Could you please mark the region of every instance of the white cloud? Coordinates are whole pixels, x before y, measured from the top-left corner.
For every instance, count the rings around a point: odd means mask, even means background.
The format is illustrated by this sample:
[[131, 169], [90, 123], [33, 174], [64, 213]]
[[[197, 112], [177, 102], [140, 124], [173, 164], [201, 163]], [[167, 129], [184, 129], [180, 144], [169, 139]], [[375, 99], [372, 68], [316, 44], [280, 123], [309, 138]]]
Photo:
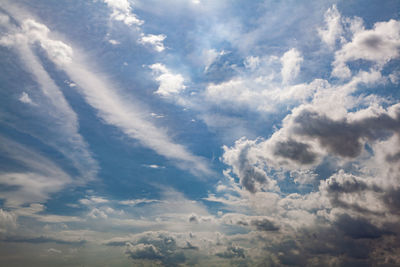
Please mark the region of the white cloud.
[[26, 92], [22, 92], [22, 93], [19, 98], [19, 102], [20, 101], [23, 103], [28, 104], [35, 105], [35, 104], [30, 97]]
[[217, 50], [213, 49], [206, 49], [208, 50], [203, 50], [202, 54], [202, 58], [204, 62], [203, 64], [205, 65], [204, 70], [206, 73], [213, 62], [219, 57], [225, 54], [226, 52], [223, 50], [219, 52]]
[[[50, 32], [46, 26], [31, 19], [28, 19], [21, 22], [21, 29], [12, 28], [9, 33], [2, 36], [0, 40], [0, 45], [5, 45], [14, 48], [21, 58], [25, 68], [31, 73], [39, 85], [41, 98], [36, 97], [37, 105], [44, 103], [38, 112], [50, 127], [33, 131], [36, 129], [31, 129], [28, 133], [61, 151], [67, 157], [72, 161], [74, 165], [80, 172], [83, 178], [88, 179], [93, 179], [97, 172], [97, 164], [92, 157], [89, 151], [86, 143], [79, 133], [79, 127], [77, 115], [73, 110], [58, 87], [44, 68], [30, 46], [37, 43], [45, 50], [50, 59], [61, 66], [71, 62], [72, 52], [72, 48], [61, 41], [52, 40], [49, 36]], [[20, 99], [30, 101], [23, 94]], [[55, 131], [57, 134], [50, 134]], [[52, 130], [48, 129], [53, 126]], [[44, 133], [43, 129], [47, 129]]]
[[65, 70], [74, 82], [78, 83], [80, 90], [79, 91], [90, 105], [94, 107], [98, 112], [98, 116], [102, 118], [106, 123], [116, 126], [123, 132], [130, 137], [138, 140], [144, 145], [152, 149], [161, 155], [169, 159], [175, 160], [178, 165], [186, 169], [190, 169], [195, 172], [208, 173], [210, 171], [202, 158], [192, 155], [184, 146], [174, 143], [164, 130], [158, 128], [147, 120], [142, 114], [149, 114], [142, 109], [138, 103], [133, 104], [133, 100], [129, 101], [117, 94], [117, 90], [111, 83], [89, 71], [87, 67], [82, 63], [76, 63], [68, 66]]
[[149, 66], [149, 68], [154, 72], [152, 73], [156, 76], [155, 80], [160, 83], [159, 84], [159, 88], [155, 93], [160, 95], [163, 96], [169, 96], [175, 94], [177, 94], [184, 90], [186, 87], [184, 84], [184, 79], [182, 75], [180, 74], [173, 74], [170, 70], [166, 68], [166, 66], [160, 63], [156, 63], [154, 64]]
[[285, 52], [281, 59], [282, 67], [281, 71], [282, 79], [283, 83], [285, 84], [295, 79], [299, 73], [300, 71], [300, 66], [303, 60], [303, 59], [300, 53], [297, 49], [293, 48], [286, 52]]
[[163, 118], [164, 116], [165, 115], [154, 113], [153, 112], [151, 113], [150, 114], [151, 117], [159, 119], [159, 118]]
[[58, 167], [52, 161], [25, 147], [16, 143], [13, 141], [0, 136], [0, 150], [4, 156], [20, 164], [26, 168], [26, 172], [3, 172], [0, 176], [0, 183], [10, 187], [10, 190], [2, 191], [0, 193], [0, 197], [5, 199], [5, 206], [10, 207], [17, 207], [23, 204], [35, 202], [41, 202], [47, 200], [51, 194], [59, 191], [69, 184], [74, 182], [72, 178]]
[[326, 11], [325, 16], [325, 20], [326, 26], [323, 28], [318, 29], [318, 32], [323, 42], [325, 42], [329, 47], [334, 48], [335, 45], [337, 40], [341, 37], [344, 32], [342, 25], [342, 19], [340, 14], [338, 10], [337, 9], [336, 5], [334, 5]]
[[111, 39], [107, 41], [109, 42], [109, 43], [113, 45], [119, 45], [120, 43], [120, 42], [116, 40]]
[[134, 199], [132, 200], [127, 200], [119, 201], [119, 204], [133, 206], [140, 204], [147, 203], [151, 203], [158, 202], [161, 200], [151, 199]]
[[366, 60], [372, 62], [376, 67], [380, 68], [391, 60], [399, 57], [400, 43], [400, 22], [395, 20], [390, 20], [386, 22], [379, 22], [375, 23], [373, 29], [368, 30], [358, 27], [357, 31], [355, 32], [351, 41], [343, 45], [343, 47], [335, 53], [335, 60], [332, 65], [333, 65], [332, 76], [342, 78], [347, 78], [351, 77], [351, 71], [347, 65], [348, 62], [359, 60]]
[[149, 165], [145, 164], [142, 166], [149, 168], [156, 169], [160, 169], [164, 168], [166, 167], [162, 166], [154, 164], [147, 164]]
[[112, 11], [111, 17], [112, 19], [117, 21], [121, 21], [127, 25], [135, 25], [139, 26], [143, 24], [144, 23], [142, 20], [138, 19], [136, 15], [132, 12], [132, 8], [128, 0], [103, 0], [108, 6]]
[[261, 62], [260, 63], [260, 58], [255, 56], [247, 56], [244, 62], [245, 67], [253, 71], [257, 69]]
[[[133, 100], [129, 101], [117, 93], [118, 91], [113, 84], [104, 78], [93, 73], [83, 60], [83, 56], [76, 55], [70, 46], [58, 40], [54, 40], [49, 36], [50, 32], [46, 26], [30, 19], [22, 21], [22, 25], [31, 25], [28, 27], [24, 27], [14, 35], [8, 35], [2, 38], [3, 44], [12, 45], [16, 45], [19, 49], [23, 48], [27, 55], [31, 56], [30, 62], [34, 62], [35, 67], [31, 66], [32, 72], [36, 73], [42, 84], [51, 85], [52, 93], [60, 95], [61, 93], [56, 87], [30, 49], [22, 45], [18, 45], [21, 38], [25, 40], [29, 37], [30, 43], [38, 42], [47, 53], [49, 57], [54, 63], [68, 74], [72, 81], [78, 85], [77, 89], [84, 97], [87, 102], [98, 111], [98, 116], [102, 118], [106, 123], [116, 126], [129, 136], [138, 140], [144, 145], [154, 150], [159, 154], [171, 159], [178, 161], [177, 164], [183, 168], [192, 170], [195, 174], [204, 173], [211, 173], [203, 158], [195, 156], [188, 152], [184, 146], [174, 143], [164, 130], [158, 128], [147, 120], [142, 114], [145, 113], [138, 103], [132, 104]], [[156, 72], [161, 74], [156, 78], [160, 83], [160, 88], [156, 93], [164, 95], [181, 91], [186, 87], [183, 84], [183, 77], [179, 74], [173, 74], [161, 64], [155, 64], [150, 67]], [[72, 110], [71, 109], [63, 96], [56, 98], [62, 101], [62, 106], [68, 106], [68, 110]], [[69, 111], [68, 115], [73, 116], [75, 125], [77, 121], [75, 113]], [[82, 148], [76, 152], [81, 152]], [[190, 168], [186, 166], [190, 164]]]
[[61, 254], [62, 252], [63, 251], [52, 248], [49, 248], [48, 250], [47, 248], [47, 252], [52, 253]]
[[138, 42], [144, 45], [149, 45], [155, 50], [158, 52], [162, 52], [165, 48], [163, 43], [164, 39], [165, 41], [166, 35], [162, 34], [157, 35], [149, 34], [146, 35], [142, 33], [140, 38]]
[[83, 199], [80, 199], [79, 201], [81, 204], [89, 206], [94, 205], [107, 203], [110, 201], [106, 199], [106, 198], [94, 196], [91, 196], [91, 197]]

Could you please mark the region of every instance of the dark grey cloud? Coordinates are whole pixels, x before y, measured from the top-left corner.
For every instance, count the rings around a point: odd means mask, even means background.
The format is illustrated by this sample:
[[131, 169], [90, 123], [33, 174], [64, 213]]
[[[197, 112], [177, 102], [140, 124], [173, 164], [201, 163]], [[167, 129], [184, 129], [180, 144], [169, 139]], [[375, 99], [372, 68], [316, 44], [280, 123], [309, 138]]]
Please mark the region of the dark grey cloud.
[[342, 214], [336, 219], [335, 226], [339, 228], [346, 235], [352, 238], [357, 239], [374, 239], [379, 238], [385, 234], [389, 234], [391, 232], [380, 229], [366, 220], [365, 218], [354, 218], [347, 214]]
[[276, 143], [275, 148], [274, 154], [280, 156], [291, 159], [292, 160], [297, 161], [302, 164], [309, 164], [314, 162], [316, 158], [316, 154], [311, 151], [310, 150], [310, 146], [307, 144], [302, 143], [294, 141], [295, 140], [287, 140], [289, 141], [280, 142]]
[[398, 152], [394, 154], [390, 154], [386, 156], [386, 161], [390, 163], [394, 163], [400, 161], [400, 152]]
[[[325, 147], [332, 153], [340, 156], [353, 158], [357, 156], [361, 153], [363, 146], [362, 139], [366, 139], [370, 141], [381, 140], [399, 132], [400, 128], [400, 121], [399, 110], [395, 119], [385, 113], [349, 122], [346, 120], [334, 120], [326, 116], [313, 111], [304, 110], [294, 119], [295, 125], [293, 129], [293, 134], [303, 136], [314, 138], [318, 140], [321, 146]], [[301, 159], [302, 154], [300, 153], [297, 155], [289, 155]]]
[[362, 44], [363, 44], [369, 48], [374, 49], [379, 49], [380, 47], [384, 42], [381, 37], [382, 36], [370, 34], [371, 35], [367, 36], [363, 41], [362, 39]]
[[269, 220], [265, 218], [263, 219], [259, 219], [251, 220], [250, 224], [255, 227], [259, 231], [278, 231], [279, 229], [279, 227], [274, 224], [274, 223]]
[[332, 194], [341, 193], [356, 193], [369, 189], [370, 187], [368, 184], [360, 179], [358, 179], [354, 176], [350, 175], [345, 175], [347, 176], [336, 177], [334, 176], [328, 179], [326, 185], [327, 192]]
[[268, 180], [265, 173], [260, 169], [250, 163], [248, 158], [249, 150], [251, 149], [251, 145], [247, 145], [242, 149], [240, 151], [238, 157], [237, 164], [238, 164], [237, 168], [239, 172], [238, 175], [239, 176], [241, 185], [249, 191], [253, 193], [257, 192], [256, 183], [263, 184], [267, 184]]
[[386, 191], [384, 195], [383, 194], [382, 199], [389, 211], [394, 214], [400, 215], [400, 188], [393, 188], [393, 189]]
[[198, 223], [199, 221], [199, 220], [197, 216], [198, 215], [192, 214], [189, 218], [189, 222], [192, 223]]

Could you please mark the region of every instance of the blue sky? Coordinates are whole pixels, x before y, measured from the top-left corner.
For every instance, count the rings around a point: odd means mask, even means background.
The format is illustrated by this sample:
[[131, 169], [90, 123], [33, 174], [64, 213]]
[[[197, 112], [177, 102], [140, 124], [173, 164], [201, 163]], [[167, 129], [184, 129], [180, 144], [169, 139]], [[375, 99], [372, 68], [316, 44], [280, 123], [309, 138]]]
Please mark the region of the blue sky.
[[400, 209], [400, 92], [400, 3], [396, 1], [245, 1], [170, 0], [21, 1], [3, 1], [0, 5], [0, 265], [11, 266], [356, 266], [396, 266], [400, 264], [400, 238], [398, 229]]

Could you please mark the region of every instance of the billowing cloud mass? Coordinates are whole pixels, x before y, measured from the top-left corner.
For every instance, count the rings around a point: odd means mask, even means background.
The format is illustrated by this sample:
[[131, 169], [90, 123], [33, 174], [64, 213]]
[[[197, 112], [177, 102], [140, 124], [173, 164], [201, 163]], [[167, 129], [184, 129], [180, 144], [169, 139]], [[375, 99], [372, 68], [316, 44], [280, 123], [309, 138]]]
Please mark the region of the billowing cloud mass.
[[0, 5], [0, 245], [0, 266], [288, 266], [400, 266], [400, 102], [398, 90], [400, 71], [400, 24], [394, 0], [383, 3], [356, 1], [349, 3], [330, 1], [289, 3], [282, 1], [156, 1], [106, 0], [81, 3], [38, 1], [31, 3], [2, 1]]
[[341, 78], [349, 78], [351, 75], [350, 70], [347, 65], [348, 62], [359, 60], [365, 60], [371, 62], [375, 67], [380, 68], [391, 60], [399, 57], [400, 41], [400, 21], [391, 20], [386, 22], [377, 22], [372, 29], [367, 30], [362, 27], [354, 30], [353, 36], [351, 41], [344, 44], [341, 49], [335, 52], [335, 60], [333, 63], [334, 68], [331, 75]]

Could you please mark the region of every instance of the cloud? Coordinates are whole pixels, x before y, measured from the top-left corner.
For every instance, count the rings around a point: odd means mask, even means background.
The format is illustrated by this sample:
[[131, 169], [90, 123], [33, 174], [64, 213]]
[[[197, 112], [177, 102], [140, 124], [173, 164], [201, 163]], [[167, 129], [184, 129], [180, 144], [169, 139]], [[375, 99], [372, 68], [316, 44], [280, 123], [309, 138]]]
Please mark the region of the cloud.
[[35, 237], [25, 237], [11, 236], [9, 237], [8, 237], [3, 240], [4, 242], [21, 243], [41, 244], [42, 243], [51, 243], [69, 245], [82, 245], [86, 243], [86, 241], [85, 240], [75, 241], [70, 241], [61, 239], [57, 239], [50, 237], [43, 236]]
[[156, 63], [154, 64], [149, 66], [149, 68], [154, 72], [152, 73], [156, 76], [155, 80], [159, 83], [159, 87], [155, 94], [158, 94], [162, 96], [169, 96], [180, 93], [182, 91], [187, 87], [184, 84], [184, 79], [182, 75], [180, 74], [173, 74], [170, 70], [166, 68], [166, 66], [160, 63]]
[[164, 51], [165, 48], [163, 42], [166, 38], [166, 35], [162, 34], [159, 35], [147, 34], [146, 35], [142, 33], [140, 38], [138, 42], [144, 45], [148, 45], [152, 47], [155, 51], [160, 52]]
[[[56, 63], [63, 65], [71, 62], [72, 50], [69, 46], [62, 42], [49, 39], [50, 30], [46, 26], [31, 19], [28, 19], [21, 22], [21, 28], [11, 28], [10, 32], [2, 36], [0, 40], [0, 45], [4, 45], [13, 48], [20, 57], [26, 70], [32, 74], [39, 86], [40, 91], [34, 92], [37, 96], [34, 103], [29, 101], [30, 97], [24, 91], [19, 101], [27, 101], [36, 107], [34, 115], [39, 116], [32, 123], [34, 127], [28, 123], [18, 123], [18, 121], [13, 122], [16, 128], [22, 132], [26, 132], [45, 143], [55, 148], [65, 155], [79, 172], [83, 181], [92, 179], [96, 176], [98, 167], [96, 162], [92, 157], [87, 144], [79, 132], [79, 128], [78, 117], [65, 98], [61, 90], [55, 83], [42, 65], [38, 57], [34, 54], [32, 46], [38, 43], [47, 53], [50, 59]], [[47, 40], [45, 43], [40, 40]]]
[[[384, 138], [389, 135], [396, 133], [400, 127], [400, 105], [395, 105], [390, 107], [387, 111], [378, 111], [375, 113], [363, 115], [361, 119], [353, 119], [333, 120], [316, 112], [305, 110], [299, 112], [294, 120], [293, 133], [301, 136], [308, 137], [318, 140], [320, 145], [326, 148], [332, 153], [344, 157], [356, 157], [362, 152], [362, 140], [374, 141]], [[349, 114], [355, 117], [359, 114]]]
[[329, 47], [334, 48], [337, 41], [341, 37], [344, 32], [341, 15], [338, 10], [336, 6], [337, 5], [334, 5], [326, 11], [324, 16], [325, 20], [326, 26], [323, 28], [318, 29], [318, 33], [320, 36], [323, 42], [327, 44]]
[[149, 165], [143, 164], [145, 165], [141, 165], [147, 168], [156, 169], [162, 169], [166, 167], [164, 166], [162, 166], [154, 164], [147, 164]]
[[108, 203], [109, 201], [108, 199], [101, 197], [94, 196], [90, 196], [89, 198], [80, 199], [79, 202], [84, 205], [90, 206], [92, 205]]
[[35, 202], [39, 202], [47, 200], [51, 194], [59, 191], [68, 185], [73, 184], [74, 180], [67, 174], [51, 161], [30, 149], [4, 137], [0, 136], [0, 150], [3, 156], [7, 158], [12, 162], [24, 167], [24, 171], [16, 171], [10, 172], [5, 171], [0, 174], [0, 183], [10, 189], [0, 192], [0, 197], [5, 199], [5, 206], [12, 207], [17, 207], [23, 204]]
[[217, 50], [213, 49], [206, 49], [208, 50], [203, 50], [202, 54], [203, 58], [203, 64], [205, 65], [204, 70], [206, 72], [207, 72], [209, 68], [215, 61], [219, 57], [227, 53], [223, 50], [219, 52]]
[[312, 97], [316, 91], [326, 87], [327, 82], [321, 79], [316, 79], [308, 83], [304, 83], [289, 85], [292, 80], [296, 78], [300, 70], [300, 65], [302, 58], [299, 52], [295, 49], [291, 49], [284, 54], [280, 59], [275, 56], [261, 58], [257, 57], [247, 57], [244, 63], [246, 67], [244, 71], [239, 73], [231, 79], [218, 84], [210, 83], [206, 88], [203, 101], [219, 106], [227, 110], [232, 110], [245, 109], [262, 113], [276, 113], [279, 107], [284, 105], [288, 106], [303, 102]]
[[164, 233], [160, 233], [143, 235], [140, 239], [136, 241], [135, 246], [128, 242], [126, 248], [126, 253], [133, 259], [138, 259], [157, 260], [161, 262], [165, 265], [176, 265], [185, 262], [186, 258], [180, 248], [177, 246], [175, 238]]
[[125, 24], [129, 26], [134, 25], [139, 26], [143, 24], [144, 23], [142, 20], [138, 19], [136, 15], [132, 12], [132, 8], [130, 2], [127, 0], [103, 0], [112, 11], [111, 18], [112, 19], [117, 21], [121, 21]]
[[281, 74], [283, 83], [285, 84], [292, 80], [296, 78], [300, 71], [300, 64], [302, 63], [303, 59], [299, 51], [293, 48], [286, 52], [285, 52], [280, 60], [282, 64]]
[[134, 199], [132, 200], [124, 200], [119, 202], [120, 204], [125, 205], [134, 206], [136, 205], [150, 203], [158, 202], [161, 200], [151, 199]]
[[314, 162], [316, 158], [316, 155], [312, 152], [310, 151], [310, 147], [308, 144], [302, 143], [292, 140], [286, 140], [288, 141], [277, 142], [275, 149], [274, 154], [286, 158], [297, 161], [302, 164], [309, 164]]
[[[132, 105], [133, 100], [129, 101], [117, 93], [118, 91], [113, 84], [104, 78], [95, 75], [83, 61], [84, 57], [79, 55], [71, 46], [57, 40], [54, 40], [49, 36], [50, 32], [46, 26], [30, 19], [22, 21], [22, 25], [29, 25], [19, 30], [13, 35], [8, 35], [2, 38], [7, 45], [18, 44], [13, 41], [19, 39], [21, 35], [25, 39], [29, 37], [29, 43], [39, 43], [46, 52], [50, 59], [54, 61], [79, 87], [75, 87], [84, 97], [88, 104], [98, 111], [98, 116], [103, 119], [106, 123], [116, 126], [128, 136], [138, 140], [144, 145], [152, 149], [158, 153], [170, 159], [177, 160], [180, 166], [186, 168], [184, 163], [190, 163], [191, 169], [197, 174], [209, 174], [210, 170], [205, 162], [202, 158], [195, 156], [188, 152], [184, 146], [174, 143], [163, 129], [160, 129], [151, 123], [142, 115], [144, 108], [140, 108], [139, 103]], [[180, 74], [174, 75], [167, 70], [164, 65], [158, 63], [151, 66], [154, 71], [162, 73], [156, 78], [160, 83], [158, 93], [164, 95], [178, 92], [184, 89], [183, 78]], [[45, 73], [40, 73], [37, 77], [46, 79], [46, 84], [50, 82]], [[35, 60], [35, 65], [40, 71], [44, 68]], [[64, 106], [69, 104], [62, 102]], [[76, 122], [76, 115], [72, 114], [75, 118]]]
[[333, 65], [332, 76], [342, 78], [347, 78], [351, 77], [351, 71], [346, 63], [358, 60], [365, 60], [370, 62], [380, 68], [391, 60], [399, 57], [400, 43], [400, 22], [392, 19], [386, 22], [379, 22], [375, 23], [373, 29], [367, 30], [363, 28], [358, 29], [355, 31], [351, 41], [344, 44], [341, 49], [335, 52], [335, 61], [331, 64]]
[[22, 92], [21, 96], [19, 97], [19, 101], [21, 101], [23, 103], [28, 104], [35, 105], [35, 104], [30, 97], [26, 92]]
[[259, 166], [256, 158], [252, 153], [252, 148], [256, 145], [257, 141], [252, 141], [246, 140], [243, 138], [236, 141], [234, 147], [230, 148], [224, 146], [224, 153], [222, 158], [224, 163], [229, 165], [233, 167], [233, 172], [239, 177], [241, 185], [249, 191], [254, 193], [259, 190], [257, 186], [264, 186], [267, 188], [272, 189], [276, 186], [276, 182], [271, 179], [267, 174], [263, 168], [263, 166]]
[[9, 233], [17, 228], [17, 217], [14, 213], [6, 211], [2, 209], [0, 209], [0, 235], [9, 234]]
[[63, 251], [59, 250], [53, 248], [49, 248], [47, 251], [47, 252], [52, 253], [61, 254], [62, 252]]
[[107, 41], [109, 42], [109, 43], [113, 45], [119, 45], [120, 43], [120, 42], [116, 40], [111, 39]]
[[226, 258], [245, 258], [245, 253], [244, 249], [238, 246], [230, 246], [228, 247], [227, 247], [226, 251], [222, 252], [223, 253], [219, 253], [215, 254], [219, 257]]

